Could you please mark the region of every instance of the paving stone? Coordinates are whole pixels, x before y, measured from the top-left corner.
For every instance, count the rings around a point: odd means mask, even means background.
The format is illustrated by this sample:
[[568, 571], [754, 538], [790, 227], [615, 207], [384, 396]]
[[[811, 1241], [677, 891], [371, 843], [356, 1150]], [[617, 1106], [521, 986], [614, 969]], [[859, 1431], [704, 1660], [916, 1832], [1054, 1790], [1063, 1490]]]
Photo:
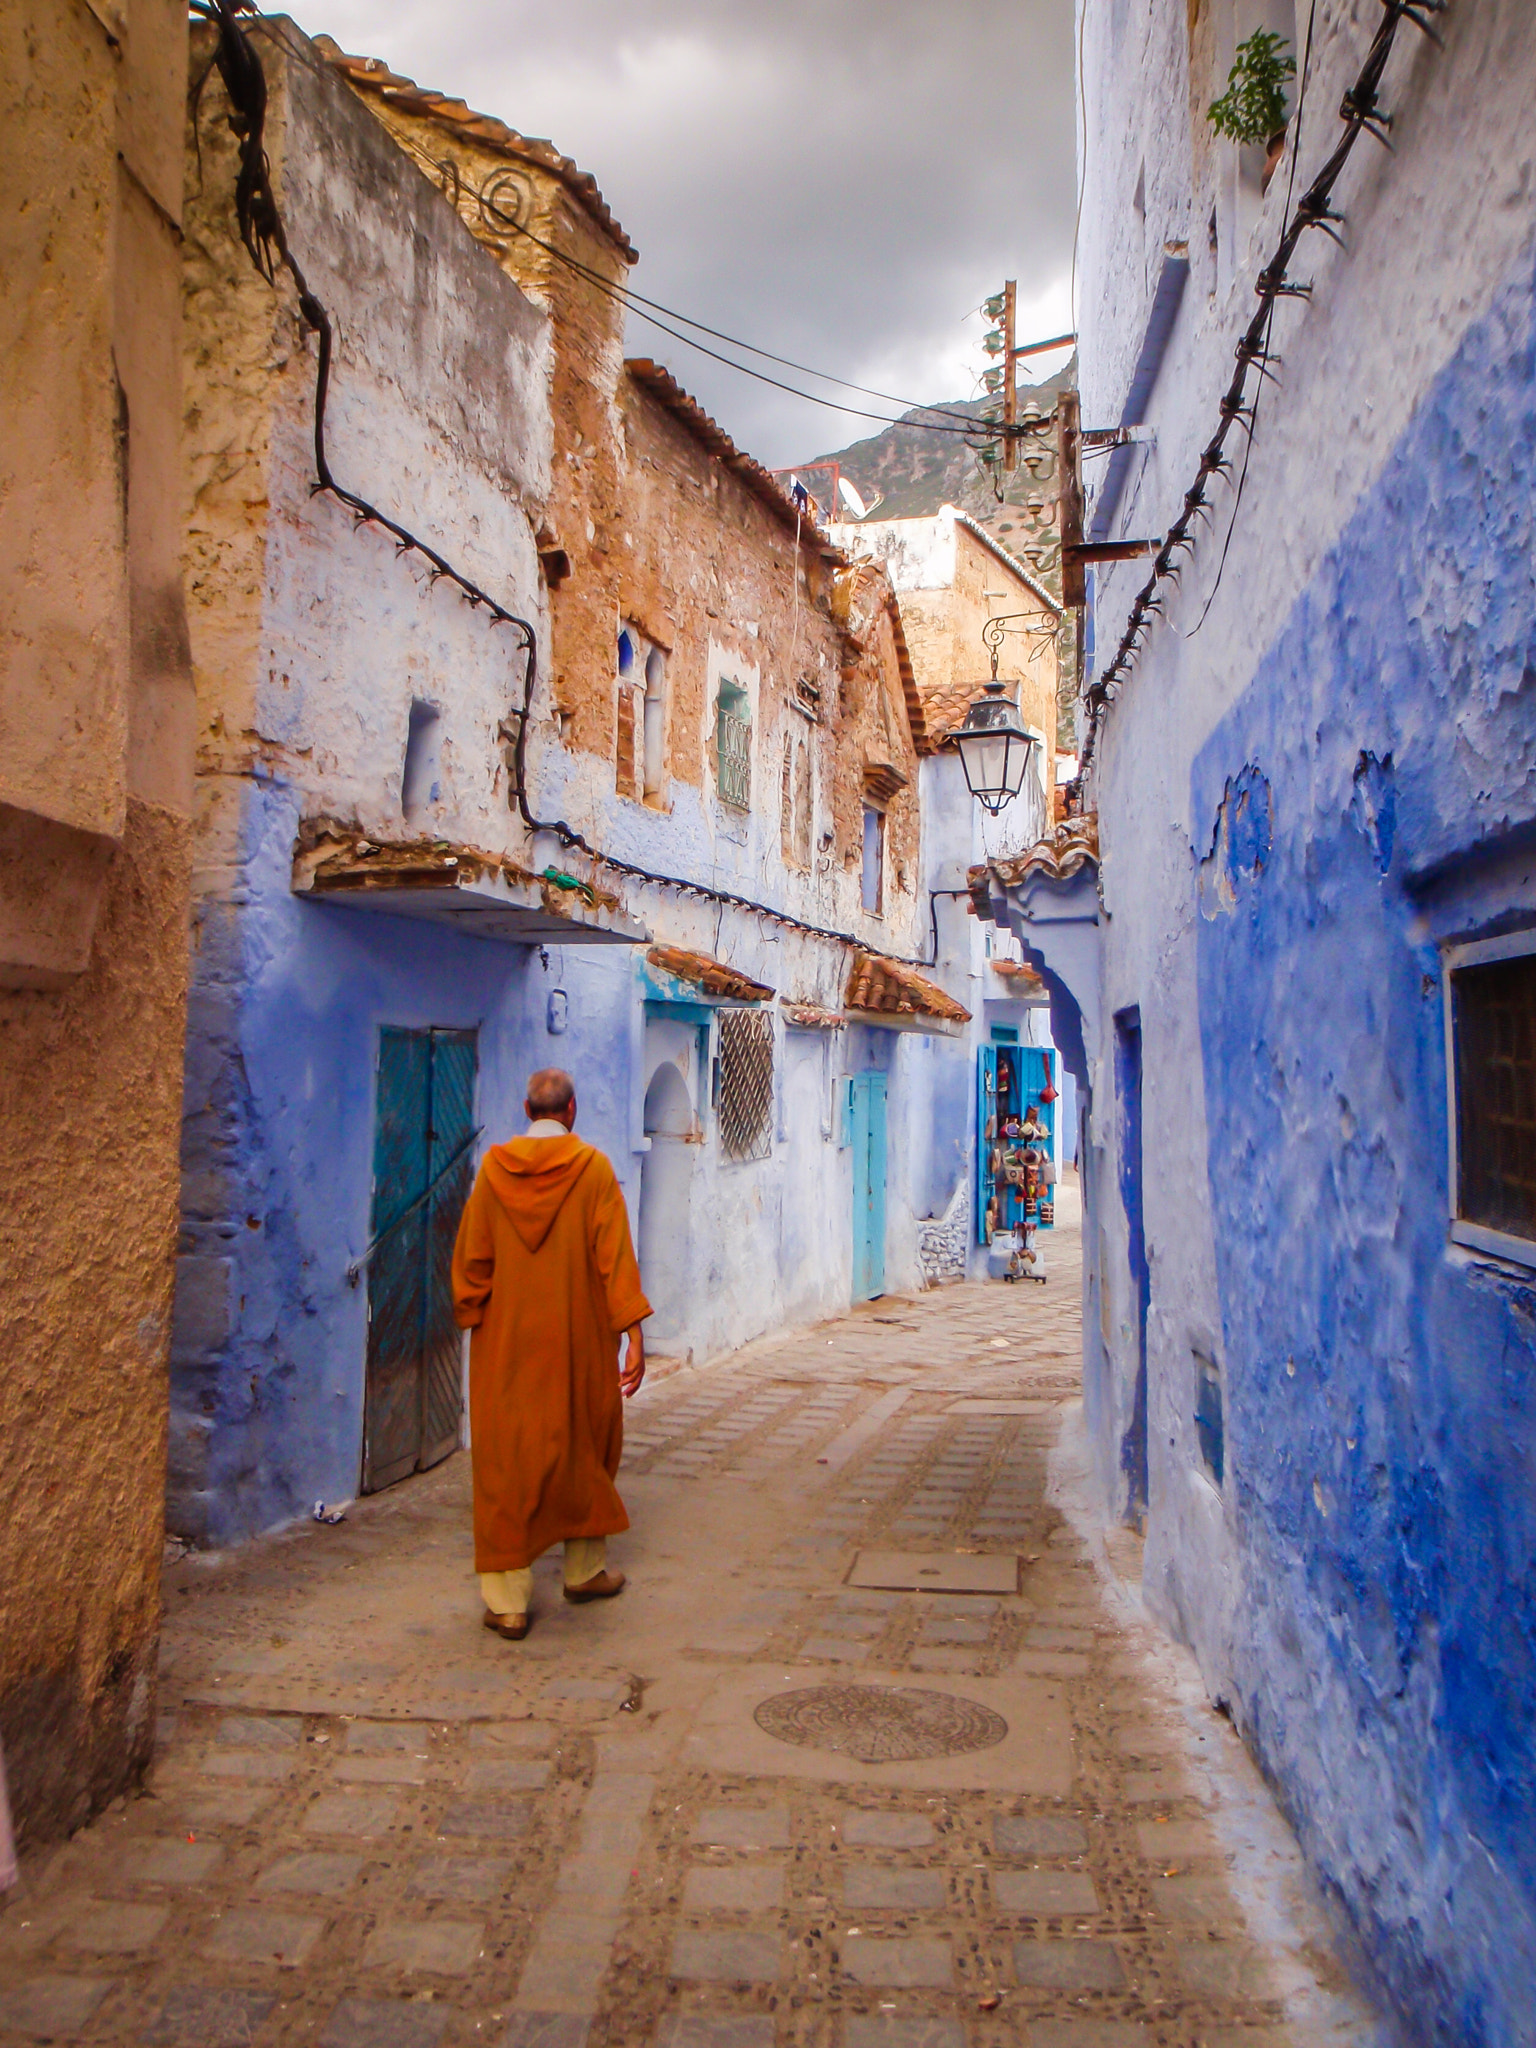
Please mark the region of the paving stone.
[[877, 2014], [873, 2015], [850, 2015], [845, 2025], [844, 2048], [965, 2048], [965, 2031], [957, 2019]]
[[1115, 1948], [1107, 1941], [1038, 1939], [1018, 1941], [1013, 1948], [1014, 1968], [1021, 1985], [1077, 1992], [1087, 1990], [1115, 1991], [1124, 1987], [1125, 1977]]
[[256, 1885], [257, 1891], [317, 1895], [338, 1895], [351, 1888], [363, 1866], [363, 1857], [337, 1853], [314, 1852], [290, 1854], [261, 1872]]
[[323, 1793], [312, 1802], [305, 1815], [303, 1827], [306, 1832], [331, 1834], [350, 1838], [367, 1837], [387, 1832], [397, 1819], [400, 1808], [398, 1799], [387, 1793], [359, 1789], [354, 1791], [342, 1790]]
[[861, 1984], [893, 1988], [950, 1987], [953, 1973], [951, 1947], [948, 1938], [932, 1937], [879, 1938], [860, 1934], [841, 1938], [839, 1964], [844, 1974]]
[[760, 1912], [775, 1910], [783, 1904], [785, 1879], [783, 1866], [777, 1862], [738, 1864], [721, 1867], [696, 1866], [687, 1871], [682, 1904], [685, 1913], [703, 1914], [721, 1911]]
[[939, 1910], [946, 1905], [948, 1894], [947, 1878], [944, 1870], [915, 1868], [899, 1869], [844, 1864], [842, 1886], [844, 1904], [849, 1911], [876, 1909]]
[[436, 1833], [448, 1837], [474, 1837], [484, 1839], [516, 1839], [527, 1833], [533, 1809], [530, 1801], [489, 1797], [457, 1803], [445, 1810], [437, 1822]]
[[297, 1755], [260, 1750], [245, 1750], [213, 1751], [203, 1759], [202, 1768], [206, 1776], [258, 1783], [275, 1783], [290, 1777], [298, 1767]]
[[1208, 1823], [1201, 1819], [1154, 1819], [1138, 1823], [1136, 1833], [1141, 1854], [1154, 1863], [1165, 1864], [1190, 1858], [1209, 1858], [1219, 1853], [1217, 1841]]
[[767, 2015], [713, 2014], [692, 2013], [668, 2015], [654, 2037], [656, 2048], [775, 2048], [775, 2022]]
[[941, 1644], [979, 1644], [988, 1642], [991, 1632], [988, 1621], [946, 1616], [924, 1621], [921, 1632], [923, 1642]]
[[1180, 1978], [1194, 1992], [1205, 1997], [1263, 1999], [1275, 1996], [1270, 1963], [1263, 1949], [1244, 1941], [1196, 1941], [1176, 1943], [1175, 1952]]
[[167, 1803], [176, 1815], [198, 1830], [247, 1826], [272, 1804], [273, 1793], [254, 1788], [220, 1784], [181, 1793]]
[[0, 1984], [0, 2031], [48, 2039], [72, 2036], [84, 2030], [102, 2001], [116, 1987], [111, 1979], [44, 1973], [26, 1980]]
[[517, 1998], [532, 2012], [566, 2011], [590, 2013], [596, 2009], [600, 1990], [613, 1960], [610, 1942], [552, 1944], [544, 1941], [542, 1931], [522, 1971]]
[[970, 1594], [934, 1592], [921, 1595], [921, 1605], [924, 1616], [945, 1615], [968, 1619], [991, 1619], [999, 1610], [998, 1600]]
[[568, 2014], [530, 2013], [515, 2014], [502, 2040], [501, 2048], [585, 2048], [590, 2034], [590, 2021], [585, 2017]]
[[471, 1749], [508, 1750], [547, 1750], [553, 1742], [554, 1730], [545, 1722], [519, 1721], [502, 1723], [493, 1722], [472, 1724], [469, 1730], [469, 1745]]
[[[1021, 2038], [1026, 2048], [1153, 2048], [1154, 2037], [1150, 2028], [1140, 2022], [1109, 2020], [1031, 2020]], [[1246, 2034], [1240, 2036], [1245, 2048], [1268, 2048], [1263, 2037]], [[1199, 2038], [1203, 2048], [1216, 2048], [1216, 2035], [1201, 2027]]]
[[843, 1662], [863, 1662], [869, 1655], [868, 1643], [849, 1641], [841, 1637], [818, 1636], [807, 1639], [798, 1655], [820, 1661]]
[[1169, 1876], [1153, 1876], [1149, 1886], [1156, 1914], [1166, 1919], [1229, 1926], [1239, 1917], [1226, 1885], [1217, 1872], [1191, 1871]]
[[63, 1947], [96, 1954], [122, 1954], [138, 1952], [152, 1944], [169, 1918], [170, 1908], [164, 1905], [136, 1905], [92, 1899], [77, 1902], [70, 1908], [71, 1918], [61, 1937]]
[[720, 1807], [705, 1810], [694, 1825], [693, 1840], [703, 1844], [748, 1850], [784, 1848], [789, 1846], [789, 1825], [787, 1808], [783, 1807], [756, 1809]]
[[217, 1841], [190, 1841], [175, 1837], [162, 1837], [134, 1843], [127, 1856], [128, 1867], [125, 1874], [135, 1883], [198, 1884], [206, 1880], [224, 1857], [224, 1846]]
[[1036, 1650], [1087, 1653], [1094, 1649], [1094, 1632], [1088, 1629], [1053, 1626], [1036, 1626], [1027, 1630], [1025, 1638], [1026, 1646]]
[[906, 1661], [909, 1668], [920, 1671], [967, 1674], [976, 1675], [980, 1670], [979, 1652], [941, 1646], [915, 1648], [909, 1655]]
[[501, 1792], [539, 1789], [548, 1783], [552, 1769], [551, 1761], [543, 1759], [508, 1757], [485, 1757], [471, 1761], [462, 1781], [466, 1789], [473, 1792]]
[[617, 1680], [573, 1678], [556, 1680], [546, 1687], [540, 1696], [545, 1701], [597, 1702], [618, 1705], [628, 1698], [630, 1689], [627, 1682]]
[[[888, 1624], [884, 1616], [854, 1612], [845, 1613], [838, 1612], [835, 1617], [835, 1624], [840, 1635], [857, 1640], [866, 1640], [882, 1634]], [[818, 1619], [825, 1620], [827, 1616], [818, 1616]]]
[[297, 1967], [305, 1962], [326, 1927], [322, 1917], [292, 1915], [261, 1909], [236, 1908], [225, 1912], [207, 1944], [208, 1953], [227, 1961]]
[[270, 1747], [297, 1747], [302, 1743], [304, 1732], [302, 1717], [295, 1715], [246, 1715], [232, 1714], [221, 1717], [216, 1732], [218, 1741], [245, 1748]]
[[1050, 1815], [996, 1815], [993, 1824], [994, 1847], [999, 1855], [1027, 1857], [1065, 1857], [1085, 1854], [1089, 1846], [1086, 1831], [1081, 1822], [1068, 1816]]
[[1000, 1910], [1040, 1917], [1092, 1914], [1099, 1910], [1099, 1902], [1090, 1875], [1080, 1871], [1030, 1870], [1026, 1871], [996, 1871], [992, 1878], [993, 1897]]
[[412, 1919], [383, 1921], [374, 1927], [364, 1947], [362, 1961], [365, 1966], [461, 1976], [473, 1967], [484, 1945], [484, 1927], [474, 1922]]
[[781, 1960], [779, 1936], [771, 1933], [744, 1931], [680, 1931], [674, 1938], [669, 1973], [675, 1978], [712, 1982], [773, 1982], [780, 1976]]
[[331, 1779], [348, 1783], [421, 1785], [427, 1782], [428, 1762], [406, 1752], [387, 1753], [339, 1755], [334, 1759], [331, 1770]]
[[332, 2012], [319, 2041], [319, 2048], [437, 2048], [453, 2015], [448, 2008], [418, 2001], [349, 1998], [340, 2002]]
[[174, 1988], [162, 2003], [155, 2018], [141, 2038], [147, 2048], [248, 2048], [277, 2001], [276, 1994], [231, 1987], [187, 1985]]
[[844, 1809], [839, 1819], [841, 1837], [848, 1846], [905, 1849], [928, 1847], [937, 1839], [933, 1823], [920, 1815], [897, 1812]]
[[505, 1890], [515, 1866], [503, 1859], [445, 1855], [422, 1860], [414, 1869], [406, 1887], [406, 1896], [416, 1898], [443, 1898], [467, 1901], [487, 1900]]
[[1025, 1675], [1063, 1679], [1087, 1678], [1090, 1671], [1090, 1661], [1086, 1656], [1027, 1650], [1019, 1651], [1009, 1662], [1007, 1668]]
[[424, 1729], [416, 1723], [387, 1723], [361, 1721], [348, 1724], [345, 1734], [345, 1749], [352, 1753], [388, 1753], [402, 1751], [412, 1753], [428, 1751], [428, 1739]]

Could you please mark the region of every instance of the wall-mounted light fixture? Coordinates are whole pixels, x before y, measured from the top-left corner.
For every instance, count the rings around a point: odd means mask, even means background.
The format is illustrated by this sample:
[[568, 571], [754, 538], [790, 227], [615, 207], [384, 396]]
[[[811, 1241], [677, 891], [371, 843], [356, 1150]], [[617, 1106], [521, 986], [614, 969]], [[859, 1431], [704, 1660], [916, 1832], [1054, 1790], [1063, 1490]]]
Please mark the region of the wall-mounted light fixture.
[[973, 797], [995, 816], [1019, 794], [1037, 738], [1022, 725], [1017, 705], [1006, 696], [997, 672], [1000, 647], [1007, 619], [988, 620], [982, 637], [991, 654], [991, 675], [981, 694], [971, 705], [961, 726], [945, 736], [956, 742], [968, 788]]

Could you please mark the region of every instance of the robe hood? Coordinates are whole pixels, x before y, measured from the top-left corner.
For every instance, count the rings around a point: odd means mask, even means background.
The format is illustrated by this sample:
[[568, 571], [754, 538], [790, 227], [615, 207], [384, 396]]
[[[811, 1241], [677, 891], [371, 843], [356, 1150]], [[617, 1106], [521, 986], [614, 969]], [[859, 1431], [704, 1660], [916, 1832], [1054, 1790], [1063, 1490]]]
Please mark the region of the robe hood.
[[563, 1204], [595, 1154], [594, 1148], [572, 1134], [558, 1138], [521, 1138], [490, 1148], [485, 1157], [485, 1172], [489, 1186], [503, 1206], [528, 1252], [536, 1253], [546, 1239]]

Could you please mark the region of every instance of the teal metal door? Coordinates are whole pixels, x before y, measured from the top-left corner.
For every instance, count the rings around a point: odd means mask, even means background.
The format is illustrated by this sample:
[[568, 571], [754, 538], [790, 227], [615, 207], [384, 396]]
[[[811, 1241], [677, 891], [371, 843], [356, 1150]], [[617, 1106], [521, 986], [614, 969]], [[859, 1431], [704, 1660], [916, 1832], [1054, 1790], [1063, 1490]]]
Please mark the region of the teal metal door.
[[368, 1282], [368, 1326], [361, 1491], [368, 1494], [440, 1461], [459, 1443], [462, 1341], [452, 1315], [451, 1260], [458, 1224], [472, 1181], [477, 1040], [474, 1031], [385, 1029], [380, 1033]]
[[886, 1148], [886, 1076], [878, 1071], [854, 1075], [850, 1082], [851, 1144], [853, 1162], [853, 1299], [872, 1299], [884, 1292], [885, 1270]]

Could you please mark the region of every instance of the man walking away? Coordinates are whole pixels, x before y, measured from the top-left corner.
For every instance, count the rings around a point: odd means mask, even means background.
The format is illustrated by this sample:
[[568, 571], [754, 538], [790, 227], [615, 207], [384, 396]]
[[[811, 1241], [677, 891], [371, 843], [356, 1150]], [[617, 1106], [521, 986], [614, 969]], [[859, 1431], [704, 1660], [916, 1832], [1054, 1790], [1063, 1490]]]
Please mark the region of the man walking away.
[[[622, 1401], [639, 1390], [645, 1372], [641, 1322], [652, 1310], [642, 1291], [623, 1197], [609, 1160], [572, 1133], [577, 1105], [571, 1076], [549, 1068], [533, 1074], [527, 1088], [528, 1133], [487, 1151], [461, 1220], [452, 1267], [456, 1321], [471, 1330], [470, 1393], [476, 1566], [487, 1608], [484, 1625], [515, 1641], [528, 1633], [533, 1561], [556, 1541], [564, 1541], [565, 1598], [576, 1603], [618, 1595], [625, 1575], [606, 1570], [605, 1538], [630, 1526], [614, 1482], [623, 1446]], [[628, 1332], [624, 1370], [619, 1370], [619, 1339]]]

